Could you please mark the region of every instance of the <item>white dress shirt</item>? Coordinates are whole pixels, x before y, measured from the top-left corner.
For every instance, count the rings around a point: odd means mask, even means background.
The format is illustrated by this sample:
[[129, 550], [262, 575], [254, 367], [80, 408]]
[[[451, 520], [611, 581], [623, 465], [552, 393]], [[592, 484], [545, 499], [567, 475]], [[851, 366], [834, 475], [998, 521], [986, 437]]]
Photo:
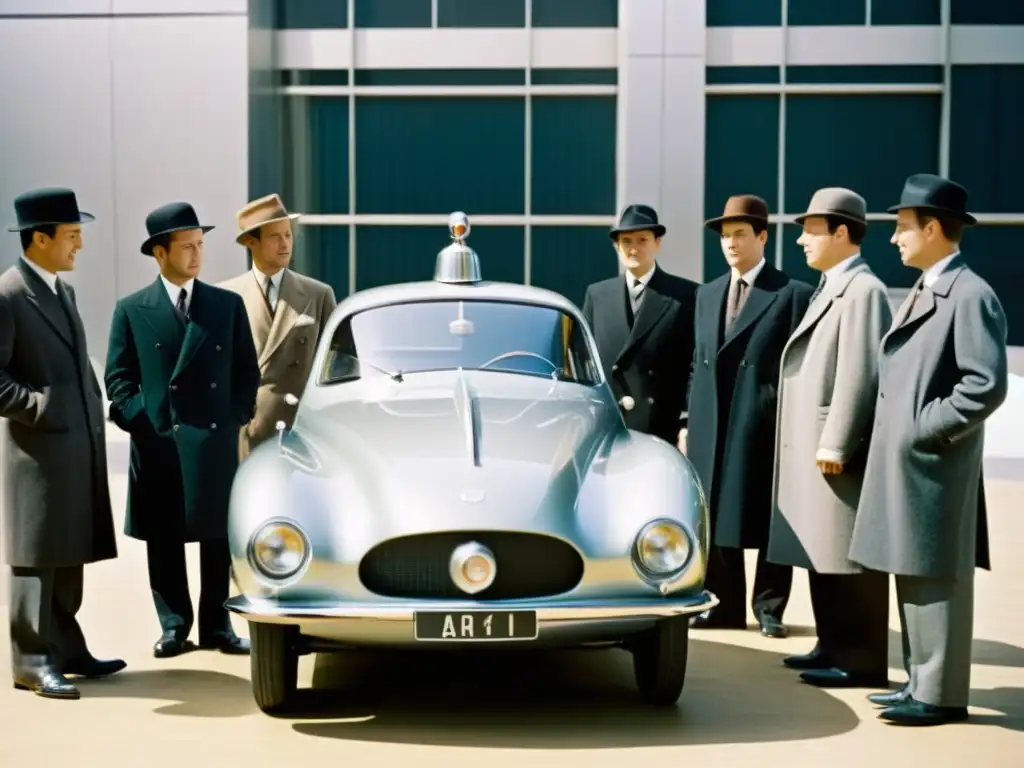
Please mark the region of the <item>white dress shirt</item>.
[[839, 276], [847, 270], [848, 270], [854, 260], [860, 257], [861, 253], [858, 251], [829, 268], [824, 273], [827, 282]]
[[46, 270], [31, 260], [22, 255], [21, 258], [33, 271], [43, 279], [52, 291], [57, 294], [57, 275]]
[[631, 272], [627, 270], [625, 274], [631, 306], [635, 314], [642, 298], [642, 294], [652, 277], [655, 270], [653, 265], [646, 273], [639, 277], [637, 277]]
[[952, 260], [960, 254], [959, 249], [944, 258], [927, 269], [924, 273], [923, 283], [925, 287], [931, 288]]
[[745, 273], [741, 275], [736, 268], [731, 268], [731, 283], [735, 283], [736, 281], [741, 279], [749, 287], [751, 287], [766, 264], [766, 261], [762, 255], [761, 260], [752, 268]]
[[280, 270], [270, 278], [271, 286], [267, 291], [266, 283], [268, 276], [263, 273], [253, 264], [252, 270], [262, 293], [266, 296], [272, 311], [276, 311], [276, 306], [285, 269]]
[[179, 296], [183, 287], [187, 292], [185, 302], [185, 312], [188, 313], [192, 299], [192, 291], [194, 284], [194, 279], [190, 279], [181, 286], [174, 285], [161, 274], [161, 279], [168, 294], [170, 300], [173, 307], [177, 308]]

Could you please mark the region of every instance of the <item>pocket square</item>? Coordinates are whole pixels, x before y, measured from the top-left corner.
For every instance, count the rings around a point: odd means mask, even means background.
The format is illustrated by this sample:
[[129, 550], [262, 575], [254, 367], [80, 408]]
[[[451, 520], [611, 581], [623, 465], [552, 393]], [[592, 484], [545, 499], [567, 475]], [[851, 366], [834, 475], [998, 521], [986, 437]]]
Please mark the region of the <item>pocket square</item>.
[[315, 319], [311, 316], [307, 314], [301, 314], [297, 316], [294, 325], [296, 327], [300, 327], [315, 324]]

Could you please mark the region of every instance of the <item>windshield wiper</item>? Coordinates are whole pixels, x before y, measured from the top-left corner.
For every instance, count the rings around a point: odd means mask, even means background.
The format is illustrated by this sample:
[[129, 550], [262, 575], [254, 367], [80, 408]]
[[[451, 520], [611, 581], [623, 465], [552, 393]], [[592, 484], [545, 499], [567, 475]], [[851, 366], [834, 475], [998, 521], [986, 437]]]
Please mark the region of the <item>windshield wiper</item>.
[[404, 382], [404, 377], [401, 371], [393, 372], [367, 361], [362, 360], [356, 356], [348, 353], [340, 353], [345, 357], [349, 358], [359, 364], [360, 366], [365, 365], [385, 375], [395, 382], [400, 383]]

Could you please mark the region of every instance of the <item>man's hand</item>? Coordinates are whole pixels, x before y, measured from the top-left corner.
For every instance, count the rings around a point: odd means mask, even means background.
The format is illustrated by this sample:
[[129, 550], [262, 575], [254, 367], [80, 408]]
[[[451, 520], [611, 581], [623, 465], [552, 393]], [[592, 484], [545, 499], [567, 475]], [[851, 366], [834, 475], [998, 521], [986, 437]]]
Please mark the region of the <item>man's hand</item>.
[[838, 462], [817, 460], [817, 465], [819, 469], [823, 474], [828, 475], [841, 474], [843, 470], [843, 464]]
[[685, 427], [680, 429], [677, 439], [677, 447], [685, 456], [686, 452], [686, 443], [688, 430]]

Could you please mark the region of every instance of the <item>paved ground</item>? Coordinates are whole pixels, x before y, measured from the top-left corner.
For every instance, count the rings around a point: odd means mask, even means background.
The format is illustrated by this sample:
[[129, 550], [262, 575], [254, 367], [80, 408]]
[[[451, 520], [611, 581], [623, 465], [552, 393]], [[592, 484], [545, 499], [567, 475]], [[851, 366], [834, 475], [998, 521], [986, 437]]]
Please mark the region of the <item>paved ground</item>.
[[[1002, 458], [1000, 478], [989, 482], [994, 571], [978, 575], [971, 723], [928, 730], [899, 729], [879, 722], [862, 691], [823, 692], [801, 684], [780, 663], [781, 655], [808, 650], [813, 644], [806, 579], [799, 573], [786, 619], [796, 631], [787, 641], [770, 641], [753, 632], [702, 632], [693, 634], [689, 680], [679, 707], [666, 712], [651, 711], [636, 702], [628, 655], [618, 651], [551, 654], [527, 658], [511, 655], [441, 659], [419, 655], [370, 655], [344, 660], [307, 657], [301, 667], [302, 684], [310, 687], [301, 717], [274, 719], [258, 713], [249, 694], [248, 659], [201, 652], [161, 662], [150, 655], [158, 631], [147, 587], [143, 545], [122, 538], [119, 559], [88, 568], [82, 623], [96, 655], [125, 657], [129, 668], [111, 680], [82, 682], [83, 699], [77, 702], [49, 701], [0, 685], [0, 766], [225, 766], [446, 766], [624, 766], [655, 759], [662, 765], [730, 766], [750, 763], [833, 768], [918, 761], [930, 766], [1019, 766], [1024, 764], [1024, 527], [1024, 464], [1012, 456]], [[109, 436], [115, 508], [123, 509], [127, 445], [116, 430]], [[899, 681], [898, 621], [893, 608], [890, 639], [892, 678]], [[0, 628], [0, 670], [9, 668], [7, 626]], [[1024, 426], [1021, 412], [1008, 412], [1000, 416]], [[192, 574], [197, 574], [197, 552], [190, 552]]]

